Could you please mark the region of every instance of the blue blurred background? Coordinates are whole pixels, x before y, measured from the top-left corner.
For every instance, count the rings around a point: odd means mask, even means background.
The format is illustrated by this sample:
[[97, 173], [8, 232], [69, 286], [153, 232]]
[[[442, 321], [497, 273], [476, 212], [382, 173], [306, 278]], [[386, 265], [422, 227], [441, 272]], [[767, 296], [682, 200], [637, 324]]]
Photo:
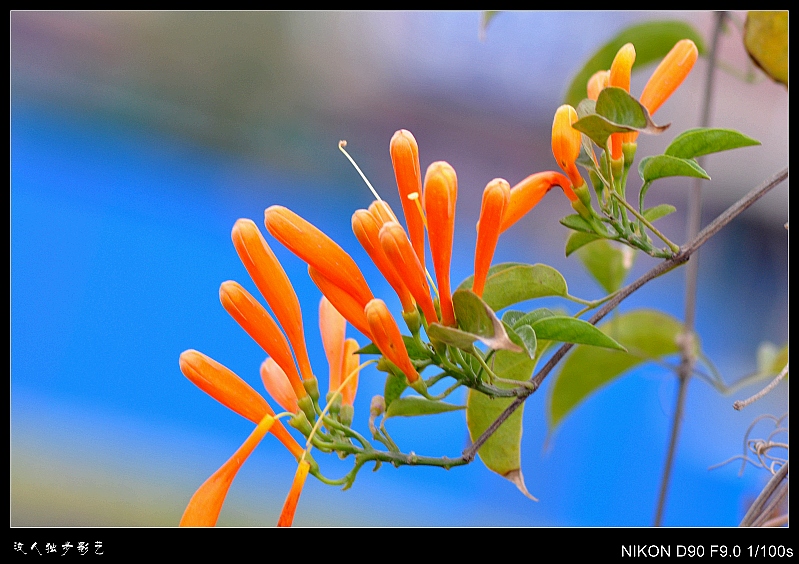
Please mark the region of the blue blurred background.
[[[253, 427], [194, 387], [178, 371], [179, 352], [194, 347], [228, 366], [259, 390], [260, 349], [223, 310], [218, 300], [219, 283], [232, 278], [255, 291], [229, 240], [234, 220], [246, 216], [261, 225], [265, 207], [284, 204], [325, 230], [357, 259], [374, 291], [396, 309], [399, 303], [361, 250], [349, 227], [352, 212], [371, 203], [370, 193], [335, 146], [340, 138], [383, 196], [399, 209], [387, 144], [395, 129], [409, 128], [419, 141], [422, 169], [435, 160], [448, 160], [458, 172], [460, 186], [453, 280], [470, 275], [481, 189], [496, 176], [515, 182], [534, 172], [555, 168], [549, 145], [550, 122], [572, 75], [598, 47], [631, 22], [665, 18], [689, 21], [708, 38], [714, 17], [710, 12], [508, 12], [494, 18], [483, 41], [478, 38], [479, 12], [121, 12], [17, 12], [11, 12], [11, 526], [175, 526], [195, 489], [233, 453]], [[675, 397], [675, 377], [663, 368], [650, 366], [620, 379], [584, 402], [548, 440], [544, 407], [552, 378], [526, 403], [522, 466], [534, 503], [479, 462], [447, 472], [432, 468], [365, 469], [346, 493], [309, 478], [294, 523], [309, 526], [646, 526], [652, 522]], [[704, 246], [699, 259], [698, 329], [706, 352], [729, 382], [754, 370], [757, 347], [764, 340], [780, 345], [787, 340], [787, 185], [786, 181]], [[758, 390], [755, 385], [726, 398], [697, 379], [690, 386], [665, 525], [735, 526], [768, 477], [764, 470], [732, 464], [713, 471], [707, 468], [742, 452], [743, 435], [758, 414], [787, 412], [787, 383], [746, 411], [733, 412], [731, 403]], [[731, 72], [720, 72], [711, 125], [734, 128], [762, 141], [762, 146], [714, 156], [706, 162], [705, 223], [750, 189], [787, 164], [787, 89], [762, 77], [746, 84]], [[563, 247], [567, 233], [557, 220], [571, 211], [565, 198], [553, 191], [534, 212], [503, 236], [494, 261], [545, 262], [563, 271], [574, 295], [596, 299], [602, 292]], [[243, 467], [222, 510], [219, 525], [273, 525], [276, 521], [297, 465], [277, 441], [267, 437]], [[401, 448], [422, 454], [457, 456], [469, 441], [462, 411], [415, 420], [393, 419], [387, 425]], [[680, 130], [697, 125], [706, 65], [701, 58], [681, 90], [657, 114], [673, 130], [639, 142], [639, 154], [661, 150]], [[319, 292], [308, 278], [305, 265], [275, 242], [273, 248], [297, 287], [313, 364], [323, 380], [327, 367], [317, 329]], [[622, 304], [621, 311], [655, 306], [682, 318], [684, 273], [678, 270], [646, 286]], [[650, 192], [653, 203], [672, 203], [679, 211], [661, 222], [672, 239], [684, 241], [688, 181], [659, 184]], [[354, 426], [366, 432], [369, 400], [383, 389], [379, 372], [362, 373]], [[733, 27], [722, 38], [720, 55], [729, 69], [748, 69], [738, 30]], [[333, 478], [347, 471], [348, 463], [318, 453], [322, 469]], [[642, 256], [631, 273], [638, 276], [655, 262]], [[634, 77], [632, 91], [640, 92], [649, 71]]]

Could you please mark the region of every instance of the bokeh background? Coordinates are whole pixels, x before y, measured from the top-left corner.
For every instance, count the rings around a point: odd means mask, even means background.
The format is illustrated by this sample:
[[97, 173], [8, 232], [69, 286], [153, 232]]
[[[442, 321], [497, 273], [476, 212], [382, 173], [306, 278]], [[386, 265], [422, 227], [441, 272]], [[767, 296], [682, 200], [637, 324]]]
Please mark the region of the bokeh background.
[[[225, 364], [258, 389], [262, 353], [217, 302], [219, 283], [232, 278], [255, 291], [230, 242], [230, 228], [242, 216], [261, 224], [266, 206], [285, 204], [326, 231], [357, 259], [376, 294], [399, 306], [349, 230], [351, 212], [370, 203], [371, 194], [336, 147], [340, 138], [386, 200], [399, 209], [387, 144], [395, 129], [409, 128], [419, 141], [422, 169], [435, 160], [448, 160], [458, 172], [460, 189], [453, 280], [470, 275], [480, 194], [487, 181], [501, 175], [513, 184], [533, 172], [555, 168], [549, 145], [551, 120], [573, 74], [597, 48], [630, 23], [658, 19], [688, 20], [709, 40], [714, 17], [711, 12], [509, 12], [498, 15], [479, 39], [480, 12], [11, 12], [10, 517], [12, 526], [176, 526], [192, 492], [243, 442], [253, 425], [216, 403], [184, 378], [177, 367], [180, 351], [195, 347]], [[652, 523], [675, 398], [675, 378], [667, 369], [650, 366], [617, 380], [586, 401], [550, 437], [544, 416], [551, 380], [526, 403], [522, 461], [527, 486], [541, 501], [535, 504], [479, 462], [447, 472], [431, 468], [363, 469], [351, 490], [343, 492], [309, 478], [294, 524], [308, 526], [645, 526]], [[698, 329], [704, 349], [729, 382], [755, 370], [756, 349], [763, 340], [780, 345], [787, 340], [787, 181], [708, 243], [699, 255]], [[764, 470], [732, 464], [710, 471], [709, 467], [742, 453], [745, 432], [758, 415], [787, 412], [787, 382], [744, 412], [733, 412], [732, 402], [758, 390], [753, 386], [724, 397], [697, 379], [691, 382], [665, 525], [734, 526], [769, 476]], [[751, 68], [734, 24], [721, 39], [719, 73], [711, 126], [736, 128], [764, 144], [708, 158], [703, 225], [747, 191], [787, 164], [788, 91]], [[593, 299], [602, 293], [574, 258], [564, 258], [565, 229], [556, 220], [572, 211], [559, 191], [553, 191], [532, 214], [502, 236], [495, 261], [546, 262], [564, 272], [573, 294]], [[274, 525], [297, 465], [277, 441], [267, 437], [243, 467], [222, 510], [219, 525]], [[415, 420], [394, 419], [387, 424], [401, 447], [421, 454], [457, 456], [469, 441], [462, 411]], [[701, 58], [683, 87], [658, 113], [658, 123], [673, 123], [663, 137], [639, 140], [639, 154], [662, 150], [678, 131], [697, 125], [707, 63]], [[275, 242], [276, 251], [299, 293], [313, 363], [323, 382], [327, 369], [317, 329], [319, 292], [308, 279], [304, 264]], [[678, 270], [644, 287], [619, 308], [657, 307], [682, 318], [684, 273]], [[656, 185], [650, 192], [651, 203], [672, 203], [679, 211], [661, 222], [673, 240], [684, 241], [688, 179]], [[365, 431], [370, 398], [383, 390], [379, 372], [362, 373], [354, 425]], [[334, 457], [316, 455], [327, 474], [336, 477], [349, 467]], [[651, 268], [654, 260], [640, 257], [631, 276]], [[640, 92], [649, 70], [634, 76], [632, 92]]]

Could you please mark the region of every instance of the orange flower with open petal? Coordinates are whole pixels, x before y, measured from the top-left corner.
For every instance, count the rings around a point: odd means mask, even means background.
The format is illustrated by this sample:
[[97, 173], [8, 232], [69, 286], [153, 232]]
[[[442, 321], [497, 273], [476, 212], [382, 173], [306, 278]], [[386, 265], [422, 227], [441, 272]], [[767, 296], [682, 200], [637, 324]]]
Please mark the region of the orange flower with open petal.
[[457, 176], [452, 166], [442, 160], [430, 165], [426, 171], [424, 183], [424, 207], [427, 220], [428, 235], [437, 283], [443, 324], [455, 327], [456, 321], [451, 297], [450, 272], [454, 233], [457, 192]]
[[479, 296], [482, 296], [488, 272], [496, 247], [501, 230], [503, 215], [510, 200], [510, 186], [506, 180], [498, 178], [488, 183], [483, 193], [481, 212], [477, 230], [477, 238], [475, 254], [475, 269], [472, 291]]
[[413, 201], [407, 197], [411, 194], [415, 193], [422, 197], [422, 182], [417, 142], [412, 134], [406, 130], [398, 130], [392, 137], [390, 144], [390, 152], [403, 210], [408, 228], [409, 237], [420, 264], [424, 267], [425, 262], [424, 241], [424, 222], [419, 209]]
[[242, 465], [275, 422], [273, 417], [266, 414], [251, 434], [230, 459], [204, 482], [191, 498], [180, 521], [180, 527], [211, 527], [215, 525], [232, 482]]

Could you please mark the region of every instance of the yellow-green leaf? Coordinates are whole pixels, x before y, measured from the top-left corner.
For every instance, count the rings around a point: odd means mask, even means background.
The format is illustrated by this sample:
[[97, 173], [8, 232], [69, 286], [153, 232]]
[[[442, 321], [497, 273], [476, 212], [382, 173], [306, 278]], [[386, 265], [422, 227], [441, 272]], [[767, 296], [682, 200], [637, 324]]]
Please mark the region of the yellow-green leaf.
[[385, 418], [403, 416], [405, 417], [436, 414], [465, 409], [465, 406], [461, 406], [448, 403], [441, 401], [432, 401], [420, 396], [409, 396], [397, 399], [390, 403], [385, 412]]
[[[549, 266], [542, 264], [503, 263], [494, 266], [489, 270], [483, 294], [482, 299], [494, 312], [514, 304], [534, 298], [550, 296], [568, 296], [568, 290], [566, 282], [560, 272]], [[471, 289], [473, 282], [473, 275], [460, 284], [459, 289]]]
[[788, 86], [788, 11], [750, 11], [747, 15], [744, 34], [744, 43], [747, 51], [754, 62], [769, 76], [774, 80]]
[[607, 293], [612, 293], [620, 288], [633, 264], [636, 254], [634, 250], [626, 246], [619, 246], [606, 240], [602, 239], [585, 244], [577, 250], [577, 255], [583, 263], [586, 269]]

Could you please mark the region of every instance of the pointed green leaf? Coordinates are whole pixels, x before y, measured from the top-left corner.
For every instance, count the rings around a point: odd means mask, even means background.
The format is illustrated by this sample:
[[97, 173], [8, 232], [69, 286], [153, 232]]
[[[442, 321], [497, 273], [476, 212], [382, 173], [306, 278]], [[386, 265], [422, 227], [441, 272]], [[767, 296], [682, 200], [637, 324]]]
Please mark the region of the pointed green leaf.
[[[524, 404], [511, 415], [483, 445], [477, 453], [486, 467], [511, 481], [524, 493], [528, 496], [521, 472], [521, 449], [522, 423]], [[470, 388], [468, 395], [466, 417], [471, 440], [475, 441], [510, 404], [513, 399], [505, 398], [491, 398]], [[499, 351], [492, 358], [494, 372], [501, 378], [520, 381], [529, 379], [537, 362], [528, 358], [524, 355], [513, 354], [506, 351]], [[500, 386], [510, 387], [512, 386], [500, 384]]]
[[634, 250], [629, 247], [616, 245], [606, 240], [602, 239], [590, 243], [577, 250], [577, 255], [592, 276], [607, 293], [612, 293], [620, 288], [633, 264], [636, 254]]
[[635, 72], [658, 60], [662, 59], [679, 40], [687, 38], [694, 41], [700, 54], [704, 54], [704, 42], [700, 33], [689, 24], [681, 21], [655, 21], [633, 25], [623, 30], [611, 40], [599, 48], [596, 52], [575, 75], [565, 95], [565, 102], [575, 107], [587, 96], [586, 85], [591, 76], [599, 70], [608, 70], [618, 50], [626, 43], [633, 43], [636, 49], [636, 60], [632, 70]]
[[716, 128], [695, 128], [684, 131], [673, 140], [663, 154], [686, 159], [690, 159], [709, 154], [749, 146], [761, 145], [760, 142], [735, 130]]
[[567, 316], [554, 316], [541, 319], [531, 325], [537, 336], [544, 340], [589, 345], [625, 351], [626, 349], [611, 337], [607, 335], [591, 324], [583, 320]]
[[561, 219], [560, 223], [568, 228], [581, 232], [590, 233], [594, 234], [594, 231], [590, 224], [583, 218], [577, 214], [571, 214]]
[[503, 322], [512, 327], [515, 327], [517, 321], [521, 318], [526, 315], [524, 312], [517, 310], [506, 310], [501, 319]]
[[435, 401], [429, 400], [423, 397], [414, 395], [401, 398], [394, 400], [387, 408], [385, 414], [385, 418], [404, 416], [403, 417], [436, 414], [465, 409], [467, 406], [461, 406], [439, 401]]
[[394, 374], [393, 372], [389, 372], [386, 379], [384, 389], [384, 396], [385, 406], [388, 408], [392, 403], [398, 399], [408, 386], [408, 382], [404, 375]]
[[653, 222], [672, 213], [676, 211], [676, 209], [673, 205], [667, 204], [660, 204], [644, 211], [643, 215], [648, 221]]
[[428, 328], [427, 333], [428, 337], [432, 340], [438, 341], [465, 351], [470, 352], [472, 349], [474, 341], [481, 338], [477, 335], [460, 330], [456, 328], [444, 326], [436, 323], [431, 323]]
[[568, 238], [565, 247], [565, 256], [569, 256], [578, 249], [591, 242], [595, 241], [600, 238], [598, 235], [592, 233], [572, 232]]
[[[431, 352], [416, 341], [412, 337], [403, 335], [402, 337], [410, 358], [413, 360], [423, 360], [431, 358]], [[378, 355], [382, 354], [375, 344], [371, 343], [356, 351], [356, 354]]]
[[667, 129], [670, 125], [658, 126], [653, 122], [647, 109], [637, 100], [622, 88], [614, 87], [606, 87], [600, 92], [595, 105], [595, 114], [589, 114], [579, 119], [572, 126], [586, 135], [601, 147], [605, 147], [609, 136], [614, 133], [637, 131], [648, 134], [659, 134]]
[[531, 325], [541, 319], [558, 315], [548, 308], [539, 308], [532, 311], [519, 318], [514, 326], [514, 329], [526, 325]]
[[651, 182], [660, 178], [678, 176], [695, 177], [709, 180], [710, 178], [706, 171], [693, 160], [680, 158], [668, 155], [658, 155], [646, 157], [639, 162], [639, 174], [645, 182]]
[[[568, 290], [566, 282], [562, 275], [555, 268], [542, 264], [503, 263], [492, 267], [489, 271], [483, 294], [482, 299], [494, 312], [514, 304], [531, 299], [549, 296], [568, 296]], [[472, 288], [473, 277], [469, 277], [460, 285], [459, 289]]]
[[530, 358], [535, 358], [537, 353], [537, 337], [535, 332], [530, 325], [523, 325], [513, 330], [513, 332], [520, 338], [524, 345]]
[[683, 329], [682, 324], [676, 319], [664, 313], [653, 310], [636, 310], [616, 316], [598, 329], [627, 348], [628, 352], [584, 346], [576, 346], [562, 364], [562, 368], [553, 385], [549, 401], [548, 417], [550, 432], [562, 421], [564, 417], [582, 401], [597, 390], [643, 362], [679, 352], [678, 337]]
[[747, 51], [754, 62], [769, 76], [774, 80], [788, 86], [788, 11], [750, 11], [747, 15], [744, 34], [744, 43]]
[[531, 347], [527, 345], [530, 344], [530, 335], [521, 328], [527, 339], [526, 340], [516, 331], [510, 326], [502, 322], [506, 333], [511, 342], [518, 346], [518, 351], [510, 351], [513, 352], [518, 352], [522, 354], [526, 354], [531, 359], [535, 357], [536, 348], [535, 343], [535, 335], [533, 331]]
[[514, 352], [523, 352], [523, 347], [513, 342], [509, 337], [502, 322], [484, 301], [470, 290], [457, 290], [452, 297], [454, 311], [460, 328], [463, 332], [472, 334], [483, 343], [495, 350], [508, 350]]

